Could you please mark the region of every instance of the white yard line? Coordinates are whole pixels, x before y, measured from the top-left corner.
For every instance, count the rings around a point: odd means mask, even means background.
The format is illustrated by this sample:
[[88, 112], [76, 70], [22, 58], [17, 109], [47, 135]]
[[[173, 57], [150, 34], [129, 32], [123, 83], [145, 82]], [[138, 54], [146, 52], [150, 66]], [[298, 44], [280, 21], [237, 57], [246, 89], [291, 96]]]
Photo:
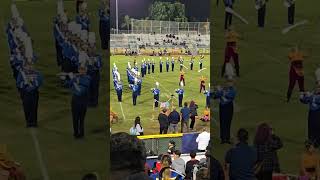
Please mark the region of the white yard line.
[[122, 113], [123, 119], [126, 120], [125, 116], [122, 105], [122, 102], [119, 102]]
[[44, 162], [40, 148], [39, 141], [37, 137], [37, 130], [33, 128], [30, 128], [30, 133], [32, 137], [34, 144], [34, 148], [35, 146], [36, 153], [39, 163], [40, 168], [42, 175], [43, 180], [49, 180], [49, 176], [47, 170], [47, 169]]

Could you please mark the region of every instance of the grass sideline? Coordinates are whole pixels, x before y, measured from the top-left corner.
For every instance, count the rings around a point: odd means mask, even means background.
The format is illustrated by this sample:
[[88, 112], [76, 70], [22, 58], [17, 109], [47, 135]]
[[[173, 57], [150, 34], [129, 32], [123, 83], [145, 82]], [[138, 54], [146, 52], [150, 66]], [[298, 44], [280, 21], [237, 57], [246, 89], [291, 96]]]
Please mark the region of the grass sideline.
[[[168, 100], [171, 94], [174, 94], [177, 99], [177, 94], [175, 93], [175, 89], [179, 88], [179, 78], [180, 76], [179, 65], [176, 61], [174, 73], [171, 70], [171, 60], [170, 65], [169, 72], [166, 72], [165, 62], [166, 58], [163, 57], [164, 62], [162, 74], [159, 71], [159, 57], [154, 57], [155, 62], [155, 74], [147, 74], [142, 81], [142, 89], [141, 96], [138, 97], [136, 106], [132, 106], [132, 91], [129, 89], [127, 80], [126, 69], [128, 61], [133, 64], [134, 57], [117, 55], [115, 56], [111, 56], [110, 61], [110, 68], [113, 67], [113, 63], [116, 63], [123, 83], [123, 100], [122, 105], [124, 114], [127, 119], [123, 119], [120, 105], [117, 98], [113, 83], [112, 74], [110, 77], [110, 105], [113, 111], [117, 113], [120, 118], [119, 123], [113, 124], [112, 129], [113, 132], [118, 132], [120, 131], [129, 132], [130, 127], [132, 127], [136, 116], [140, 115], [145, 134], [149, 135], [152, 134], [159, 134], [159, 124], [157, 119], [160, 111], [160, 108], [153, 110], [153, 96], [150, 89], [155, 87], [155, 83], [157, 80], [160, 84], [160, 101], [163, 102]], [[184, 64], [189, 70], [184, 69], [185, 75], [186, 86], [184, 87], [185, 91], [183, 102], [188, 101], [195, 100], [199, 107], [198, 112], [198, 116], [202, 115], [205, 108], [205, 96], [203, 93], [199, 94], [199, 87], [201, 74], [207, 78], [206, 83], [207, 88], [210, 81], [209, 77], [210, 75], [209, 66], [210, 68], [209, 56], [205, 56], [205, 59], [203, 63], [203, 68], [208, 68], [199, 73], [199, 63], [198, 65], [199, 55], [196, 58], [193, 71], [191, 71], [189, 63], [190, 59], [190, 56], [182, 56], [185, 59]], [[143, 58], [150, 59], [154, 58], [150, 56], [139, 56], [136, 58], [140, 70], [141, 61]], [[209, 127], [209, 123], [204, 123], [200, 121], [196, 121], [196, 127], [199, 131], [199, 128], [205, 126]], [[178, 107], [178, 100], [173, 102], [179, 113], [180, 109]], [[170, 61], [171, 57], [169, 57]]]
[[[107, 78], [106, 69], [102, 69], [99, 107], [95, 109], [88, 109], [86, 119], [86, 138], [82, 141], [74, 141], [72, 134], [72, 123], [70, 107], [71, 94], [69, 91], [58, 86], [58, 81], [56, 75], [59, 71], [56, 62], [55, 49], [52, 28], [53, 19], [56, 14], [56, 0], [50, 0], [46, 1], [26, 1], [24, 2], [16, 1], [17, 7], [34, 42], [34, 50], [40, 58], [35, 66], [44, 76], [44, 84], [40, 90], [39, 110], [38, 115], [39, 122], [38, 137], [40, 146], [49, 175], [51, 180], [75, 180], [80, 179], [84, 174], [94, 171], [100, 174], [102, 179], [106, 179], [108, 166], [107, 161], [109, 153], [107, 146], [106, 147], [107, 138], [105, 134], [106, 114], [106, 92]], [[8, 149], [15, 159], [21, 163], [27, 175], [27, 179], [34, 180], [38, 180], [42, 179], [34, 145], [29, 130], [25, 128], [25, 123], [21, 100], [16, 89], [9, 62], [9, 54], [6, 34], [5, 31], [6, 24], [11, 16], [10, 8], [11, 0], [2, 0], [0, 8], [0, 70], [1, 74], [0, 81], [0, 106], [1, 110], [0, 143], [8, 144]], [[97, 44], [100, 49], [100, 44], [98, 30], [98, 11], [99, 1], [90, 1], [88, 6], [90, 13], [91, 26], [96, 33], [97, 37]], [[74, 20], [75, 14], [75, 1], [66, 1], [64, 4], [69, 16]], [[103, 54], [103, 63], [107, 64], [105, 53], [99, 49], [99, 53]]]
[[[248, 129], [252, 144], [252, 139], [255, 133], [255, 128], [259, 122], [267, 122], [271, 124], [275, 133], [281, 137], [284, 142], [284, 148], [278, 152], [281, 168], [285, 172], [298, 174], [301, 154], [304, 149], [304, 143], [307, 133], [307, 120], [308, 106], [301, 104], [298, 100], [298, 91], [296, 86], [290, 104], [285, 103], [288, 80], [288, 72], [289, 64], [287, 56], [290, 48], [297, 43], [301, 43], [304, 50], [312, 49], [311, 56], [304, 61], [305, 71], [305, 86], [307, 91], [313, 89], [315, 80], [314, 72], [319, 63], [318, 59], [320, 55], [317, 49], [320, 45], [319, 41], [320, 35], [318, 31], [319, 23], [319, 17], [316, 16], [320, 3], [314, 0], [307, 3], [300, 1], [296, 1], [296, 11], [295, 22], [307, 19], [310, 23], [294, 29], [285, 35], [281, 33], [282, 29], [287, 27], [287, 10], [283, 5], [283, 1], [270, 1], [267, 4], [266, 27], [262, 29], [257, 28], [257, 13], [254, 7], [254, 1], [237, 1], [234, 6], [234, 10], [243, 16], [249, 21], [249, 25], [245, 25], [238, 19], [234, 16], [233, 23], [238, 33], [244, 38], [239, 42], [240, 62], [240, 69], [241, 77], [237, 79], [236, 86], [238, 93], [236, 101], [241, 111], [234, 114], [232, 129], [233, 135], [241, 127]], [[213, 60], [212, 67], [214, 75], [212, 78], [218, 85], [223, 81], [220, 77], [221, 67], [223, 62], [225, 42], [224, 35], [224, 6], [222, 2], [217, 8], [215, 2], [212, 2], [211, 7], [213, 45], [212, 56]], [[215, 135], [213, 152], [216, 157], [223, 162], [225, 151], [231, 146], [225, 145], [221, 146], [218, 137], [219, 129], [216, 125], [213, 129]]]

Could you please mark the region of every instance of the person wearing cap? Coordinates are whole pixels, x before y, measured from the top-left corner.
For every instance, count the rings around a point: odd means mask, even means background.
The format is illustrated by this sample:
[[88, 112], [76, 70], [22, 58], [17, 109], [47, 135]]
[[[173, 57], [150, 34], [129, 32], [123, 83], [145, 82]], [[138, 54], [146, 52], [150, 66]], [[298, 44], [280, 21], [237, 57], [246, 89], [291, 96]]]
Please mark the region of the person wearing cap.
[[88, 3], [84, 2], [81, 4], [81, 8], [80, 11], [76, 17], [76, 23], [81, 25], [81, 29], [84, 30], [90, 31], [89, 30], [90, 22], [87, 12], [87, 4]]
[[[72, 73], [69, 73], [68, 75], [70, 79], [66, 82], [68, 87], [71, 89], [72, 93], [72, 100], [71, 105], [73, 124], [74, 134], [73, 134], [76, 139], [83, 138], [85, 133], [84, 128], [84, 124], [88, 103], [88, 97], [91, 78], [85, 73], [87, 73], [87, 69], [85, 65], [81, 64], [78, 69], [79, 74], [76, 75]], [[80, 59], [84, 58], [82, 54], [81, 55]]]
[[130, 84], [129, 87], [132, 91], [132, 93], [133, 105], [136, 106], [137, 98], [137, 97], [139, 93], [138, 79], [136, 77], [134, 80], [134, 84]]
[[159, 84], [160, 83], [156, 82], [156, 87], [151, 89], [152, 92], [154, 96], [154, 107], [158, 107], [159, 105], [159, 99], [160, 93]]
[[100, 77], [100, 73], [102, 65], [102, 59], [101, 55], [97, 54], [96, 51], [96, 45], [95, 34], [94, 32], [90, 32], [88, 36], [88, 50], [89, 62], [87, 66], [88, 69], [87, 74], [90, 76], [91, 80], [89, 92], [89, 106], [91, 106], [95, 107], [98, 105], [99, 93]]
[[170, 63], [169, 62], [169, 58], [167, 58], [166, 61], [166, 72], [169, 72], [169, 67]]
[[308, 139], [313, 142], [316, 147], [318, 147], [320, 144], [320, 121], [319, 123], [320, 115], [320, 85], [318, 84], [316, 89], [312, 93], [308, 92], [301, 92], [300, 99], [300, 100], [303, 104], [307, 104], [309, 105], [308, 122]]
[[108, 4], [106, 0], [102, 0], [101, 3], [101, 5], [99, 9], [99, 18], [100, 16], [99, 25], [99, 31], [101, 43], [101, 48], [105, 50], [108, 49], [109, 38], [110, 30], [110, 20], [109, 16], [110, 12], [108, 8]]
[[210, 86], [210, 82], [208, 85], [208, 89], [204, 91], [204, 95], [206, 96], [206, 107], [209, 108], [210, 108], [210, 101], [211, 93]]
[[194, 56], [192, 56], [190, 62], [190, 70], [193, 70], [194, 60]]
[[298, 46], [297, 46], [293, 48], [292, 47], [291, 51], [288, 56], [290, 62], [289, 79], [289, 83], [287, 93], [287, 102], [289, 102], [295, 85], [296, 81], [298, 82], [300, 92], [304, 92], [305, 91], [304, 86], [304, 77], [303, 62], [306, 57], [306, 55], [302, 52]]
[[174, 71], [174, 67], [175, 63], [174, 57], [172, 57], [171, 61], [171, 65], [172, 73]]
[[203, 68], [203, 64], [204, 56], [202, 55], [200, 55], [199, 66], [200, 66], [200, 70], [204, 69]]
[[153, 58], [151, 64], [152, 73], [154, 73], [155, 66], [155, 62]]
[[214, 99], [219, 99], [219, 105], [220, 125], [220, 134], [221, 144], [222, 144], [226, 143], [231, 144], [230, 138], [230, 134], [231, 124], [233, 116], [234, 110], [234, 102], [233, 102], [236, 96], [236, 91], [234, 87], [233, 86], [233, 79], [229, 78], [231, 79], [227, 79], [226, 86], [222, 88], [218, 87], [216, 92], [214, 94]]
[[179, 107], [182, 107], [183, 97], [184, 91], [183, 87], [184, 85], [181, 81], [180, 83], [180, 87], [178, 90], [177, 88], [175, 92], [179, 95], [178, 96]]
[[160, 57], [159, 65], [160, 69], [160, 73], [162, 73], [162, 68], [163, 64], [162, 57]]

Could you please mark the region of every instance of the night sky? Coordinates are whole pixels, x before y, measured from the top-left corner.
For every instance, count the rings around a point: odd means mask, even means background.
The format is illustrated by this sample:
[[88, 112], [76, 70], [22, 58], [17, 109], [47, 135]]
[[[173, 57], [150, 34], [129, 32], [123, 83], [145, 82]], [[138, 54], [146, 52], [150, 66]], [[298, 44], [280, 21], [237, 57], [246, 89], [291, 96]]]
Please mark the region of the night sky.
[[[149, 8], [153, 1], [154, 0], [118, 0], [119, 16], [119, 28], [121, 28], [122, 21], [125, 15], [128, 15], [133, 18], [138, 19], [144, 18], [149, 16]], [[184, 5], [185, 3], [186, 11], [186, 15], [189, 21], [191, 20], [190, 17], [194, 17], [200, 21], [207, 21], [210, 15], [210, 0], [180, 0]], [[111, 22], [111, 28], [115, 28], [116, 26], [116, 20], [115, 22], [116, 14], [116, 6], [115, 4], [116, 0], [110, 0]], [[170, 2], [174, 2], [177, 0], [162, 0], [165, 1]]]

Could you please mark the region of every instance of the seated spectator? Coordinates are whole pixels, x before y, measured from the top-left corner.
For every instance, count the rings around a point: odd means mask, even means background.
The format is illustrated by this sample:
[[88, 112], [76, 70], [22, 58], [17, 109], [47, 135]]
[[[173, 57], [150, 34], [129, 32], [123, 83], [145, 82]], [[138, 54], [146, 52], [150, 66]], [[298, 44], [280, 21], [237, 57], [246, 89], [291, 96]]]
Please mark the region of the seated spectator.
[[152, 174], [151, 177], [154, 180], [170, 180], [168, 179], [183, 180], [184, 178], [184, 176], [171, 168], [172, 162], [170, 155], [163, 155], [161, 161], [161, 170], [160, 172], [156, 174]]
[[279, 163], [277, 157], [277, 150], [279, 150], [283, 145], [281, 140], [278, 136], [274, 135], [272, 130], [270, 126], [265, 123], [263, 123], [259, 125], [257, 129], [256, 134], [254, 141], [254, 145], [257, 151], [257, 162], [256, 166], [260, 166], [260, 169], [257, 175], [258, 180], [272, 179], [272, 175], [278, 168]]
[[234, 147], [227, 151], [225, 158], [226, 168], [225, 166], [226, 172], [226, 173], [229, 177], [230, 180], [255, 180], [255, 176], [254, 167], [257, 160], [257, 154], [256, 150], [252, 147], [248, 145], [248, 131], [244, 129], [239, 129], [237, 136], [239, 143]]
[[196, 140], [196, 141], [198, 144], [198, 151], [201, 152], [206, 152], [206, 150], [210, 140], [210, 133], [207, 132], [207, 128], [203, 128], [201, 133], [198, 136]]
[[186, 174], [186, 178], [184, 179], [189, 180], [191, 180], [192, 176], [193, 178], [193, 173], [194, 165], [195, 165], [199, 164], [199, 160], [196, 159], [195, 156], [196, 158], [196, 154], [195, 152], [191, 152], [190, 154], [191, 160], [189, 160], [186, 164], [186, 168], [185, 172]]
[[301, 176], [305, 176], [308, 179], [316, 179], [320, 177], [320, 173], [319, 162], [320, 161], [318, 153], [317, 153], [313, 143], [310, 141], [306, 141], [305, 144], [305, 151], [302, 155], [301, 160]]
[[170, 140], [169, 143], [168, 148], [168, 152], [167, 150], [168, 154], [173, 154], [175, 150], [175, 148], [176, 146], [174, 141], [172, 140]]
[[110, 145], [111, 143], [110, 152], [110, 171], [112, 172], [110, 175], [110, 179], [119, 180], [151, 180], [144, 171], [144, 166], [146, 162], [146, 150], [143, 141], [139, 140], [136, 136], [132, 136], [126, 133], [121, 132], [111, 135]]
[[135, 122], [135, 127], [137, 130], [138, 135], [144, 135], [144, 131], [143, 128], [141, 124], [140, 117], [138, 117], [140, 116], [136, 117]]
[[159, 172], [160, 172], [161, 168], [161, 161], [163, 154], [160, 154], [158, 157], [158, 158], [154, 165], [153, 170], [153, 174], [155, 174]]
[[89, 173], [89, 174], [84, 175], [82, 179], [83, 180], [98, 180], [98, 178], [97, 174], [93, 173]]
[[24, 173], [21, 168], [20, 164], [14, 161], [13, 159], [7, 150], [7, 146], [5, 145], [0, 145], [0, 172], [3, 177], [0, 178], [18, 180], [26, 180], [26, 177]]
[[174, 159], [172, 163], [172, 168], [182, 174], [185, 175], [186, 164], [184, 160], [180, 157], [181, 155], [181, 154], [180, 150], [175, 150], [173, 154], [174, 155], [173, 158]]
[[201, 121], [206, 122], [210, 121], [210, 110], [207, 106], [203, 113], [203, 115], [200, 119]]

